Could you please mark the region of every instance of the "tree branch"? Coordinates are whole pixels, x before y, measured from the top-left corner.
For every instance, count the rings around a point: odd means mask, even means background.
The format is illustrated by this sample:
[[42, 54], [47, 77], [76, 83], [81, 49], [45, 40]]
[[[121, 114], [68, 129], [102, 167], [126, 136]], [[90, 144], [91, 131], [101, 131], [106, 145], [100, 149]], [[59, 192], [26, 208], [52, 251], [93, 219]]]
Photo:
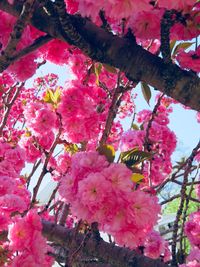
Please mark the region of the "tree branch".
[[[93, 52], [98, 51], [96, 54], [89, 51], [88, 55], [94, 60], [111, 65], [118, 68], [125, 73], [130, 80], [137, 81], [143, 81], [185, 105], [190, 107], [198, 111], [200, 110], [200, 78], [192, 72], [183, 70], [174, 64], [166, 64], [164, 60], [144, 49], [140, 46], [132, 42], [126, 38], [119, 37], [97, 26], [87, 19], [82, 18], [76, 15], [68, 15], [74, 27], [78, 32], [88, 43], [93, 48]], [[56, 18], [47, 12], [36, 3], [36, 7], [30, 22], [37, 28], [47, 33], [53, 37], [62, 40], [66, 42], [66, 34], [62, 29], [59, 19], [57, 17], [57, 23], [54, 22]], [[19, 16], [22, 8], [22, 5], [20, 1], [13, 5], [9, 5], [6, 0], [0, 0], [0, 9], [15, 16]], [[172, 87], [166, 86], [165, 75], [167, 71]], [[76, 46], [83, 50], [82, 44], [77, 42]], [[48, 5], [51, 6], [55, 4], [48, 0]], [[86, 49], [84, 52], [87, 53]]]
[[[106, 242], [101, 239], [97, 241], [93, 238], [89, 238], [82, 248], [82, 251], [85, 255], [94, 257], [105, 263], [119, 267], [167, 267], [170, 266], [158, 260], [154, 260], [139, 254], [136, 252], [126, 248], [122, 248]], [[76, 244], [77, 249], [82, 242], [84, 238], [84, 234], [74, 234], [74, 230], [68, 229], [60, 225], [57, 225], [51, 222], [43, 221], [43, 232], [44, 236], [46, 236], [48, 240], [56, 243], [69, 250], [74, 248], [74, 244]]]

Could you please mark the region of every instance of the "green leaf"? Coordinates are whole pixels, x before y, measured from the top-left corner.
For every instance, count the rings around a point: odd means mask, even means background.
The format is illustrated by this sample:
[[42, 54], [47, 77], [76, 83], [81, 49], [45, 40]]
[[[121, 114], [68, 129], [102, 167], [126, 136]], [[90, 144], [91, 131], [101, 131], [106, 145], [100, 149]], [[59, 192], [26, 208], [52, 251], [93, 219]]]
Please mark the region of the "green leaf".
[[146, 83], [142, 82], [141, 81], [141, 86], [143, 95], [145, 100], [146, 100], [146, 101], [149, 106], [149, 102], [151, 98], [151, 92], [150, 88]]
[[107, 64], [103, 64], [103, 66], [107, 71], [111, 73], [116, 74], [117, 72], [116, 68], [114, 68], [114, 67]]
[[139, 173], [133, 173], [131, 176], [131, 181], [132, 181], [139, 184], [140, 183], [141, 183], [144, 178], [144, 175], [143, 175]]
[[55, 92], [53, 90], [49, 89], [46, 90], [48, 91], [46, 91], [44, 96], [43, 99], [44, 102], [54, 104], [52, 105], [57, 105], [60, 101], [60, 94], [61, 96], [60, 88], [58, 87]]
[[115, 150], [113, 146], [112, 145], [108, 145], [106, 144], [104, 145], [103, 145], [99, 147], [98, 147], [97, 151], [98, 151], [100, 155], [104, 155], [108, 161], [108, 162], [112, 163], [114, 161], [115, 155]]
[[49, 94], [49, 90], [48, 88], [44, 95], [43, 100], [43, 101], [47, 103], [51, 103], [50, 92]]
[[177, 54], [180, 49], [184, 49], [185, 50], [192, 46], [192, 45], [196, 43], [194, 42], [185, 42], [183, 43], [179, 43], [175, 48], [173, 53], [173, 57]]
[[96, 77], [96, 83], [99, 87], [99, 76], [101, 72], [102, 68], [102, 64], [99, 63], [98, 65], [94, 65], [94, 70]]
[[77, 145], [72, 143], [69, 143], [65, 145], [65, 151], [71, 154], [72, 155], [79, 151], [79, 149]]
[[173, 49], [176, 43], [176, 40], [172, 40], [170, 43], [170, 51], [172, 52]]
[[133, 123], [131, 126], [131, 128], [135, 130], [139, 130], [139, 126], [137, 124]]
[[131, 150], [130, 151], [122, 152], [120, 156], [120, 159], [122, 163], [126, 164], [127, 167], [131, 167], [131, 168], [145, 160], [151, 159], [152, 155], [151, 153], [137, 150], [137, 148], [135, 148]]
[[54, 95], [55, 102], [57, 105], [60, 101], [61, 94], [60, 87], [57, 87], [56, 92], [55, 90]]

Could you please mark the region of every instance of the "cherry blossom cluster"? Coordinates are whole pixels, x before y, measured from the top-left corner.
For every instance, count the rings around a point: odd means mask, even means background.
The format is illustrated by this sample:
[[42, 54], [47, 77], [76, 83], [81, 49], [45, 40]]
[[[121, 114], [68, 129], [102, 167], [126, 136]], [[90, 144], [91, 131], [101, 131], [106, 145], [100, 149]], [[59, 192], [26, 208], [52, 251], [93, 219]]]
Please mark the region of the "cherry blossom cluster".
[[200, 211], [196, 211], [198, 212], [191, 213], [189, 216], [189, 220], [186, 222], [185, 229], [185, 233], [187, 236], [190, 242], [192, 247], [189, 255], [187, 258], [187, 264], [179, 265], [182, 267], [199, 267], [200, 265], [200, 234], [199, 236], [200, 230]]
[[[172, 169], [171, 156], [174, 151], [176, 147], [176, 137], [174, 133], [170, 130], [168, 126], [169, 120], [169, 115], [172, 110], [169, 106], [170, 100], [164, 98], [157, 111], [156, 116], [152, 119], [151, 117], [153, 113], [149, 110], [143, 110], [137, 114], [137, 122], [141, 124], [143, 129], [141, 131], [140, 129], [136, 130], [133, 129], [126, 132], [122, 135], [120, 147], [122, 151], [127, 151], [136, 148], [139, 150], [143, 150], [146, 146], [148, 151], [152, 151], [154, 155], [150, 161], [145, 162], [144, 167], [144, 174], [148, 183], [149, 179], [153, 185], [157, 185], [163, 181], [171, 173]], [[147, 130], [149, 128], [149, 134], [147, 137]], [[150, 127], [149, 125], [149, 121], [152, 120]]]
[[[164, 96], [155, 114], [148, 110], [140, 111], [136, 117], [136, 124], [125, 133], [120, 120], [132, 115], [135, 111], [134, 100], [135, 96], [131, 90], [135, 87], [122, 72], [108, 65], [94, 61], [86, 56], [78, 49], [60, 40], [53, 40], [38, 49], [14, 62], [0, 76], [0, 115], [6, 119], [0, 142], [0, 231], [8, 231], [8, 240], [0, 240], [1, 249], [7, 251], [7, 259], [0, 258], [0, 265], [15, 267], [46, 267], [53, 266], [52, 249], [42, 235], [41, 217], [54, 222], [55, 216], [49, 214], [48, 207], [38, 207], [37, 199], [31, 202], [31, 195], [27, 188], [28, 181], [26, 175], [20, 176], [26, 163], [46, 162], [45, 173], [50, 173], [52, 178], [59, 186], [59, 200], [63, 200], [69, 204], [70, 210], [65, 222], [66, 227], [73, 228], [76, 218], [85, 220], [89, 223], [98, 222], [100, 231], [110, 234], [118, 245], [141, 250], [144, 255], [155, 259], [160, 257], [166, 262], [170, 260], [170, 251], [167, 243], [153, 228], [157, 221], [161, 211], [157, 196], [145, 188], [160, 185], [172, 171], [171, 157], [176, 147], [176, 135], [168, 128], [172, 100]], [[108, 31], [126, 38], [130, 29], [136, 38], [136, 42], [151, 53], [159, 55], [161, 39], [160, 32], [162, 18], [167, 10], [176, 10], [179, 16], [174, 15], [174, 24], [170, 30], [170, 41], [179, 40], [191, 40], [200, 34], [200, 3], [195, 0], [178, 0], [174, 1], [164, 0], [151, 1], [147, 0], [103, 0], [99, 1], [85, 0], [65, 0], [67, 11], [71, 14], [79, 13], [103, 28], [102, 16], [107, 23]], [[148, 153], [152, 156], [141, 164], [141, 174], [144, 178], [141, 184], [133, 182], [131, 169], [123, 163], [111, 163], [96, 151], [104, 130], [116, 88], [122, 88], [123, 94], [120, 105], [106, 142], [123, 152], [134, 149]], [[17, 81], [24, 81], [33, 76], [41, 62], [47, 60], [58, 65], [68, 64], [73, 80], [66, 82], [63, 88], [58, 86], [58, 76], [51, 74], [36, 79], [32, 88], [18, 87]], [[185, 264], [180, 267], [200, 267], [200, 211], [191, 214], [185, 228], [185, 233], [193, 246]], [[183, 45], [171, 58], [182, 68], [200, 73], [200, 46], [187, 52]], [[0, 10], [0, 54], [3, 55], [17, 18]], [[37, 38], [45, 34], [27, 24], [14, 52], [16, 54], [32, 44]], [[15, 92], [20, 93], [6, 117], [5, 112]], [[50, 151], [56, 139], [55, 148], [62, 147], [57, 156], [55, 151]], [[196, 197], [200, 199], [200, 186], [196, 185]], [[67, 151], [67, 145], [76, 146], [76, 151]], [[194, 159], [200, 161], [200, 152]], [[200, 122], [200, 113], [197, 113], [197, 121]], [[10, 5], [15, 1], [9, 0]], [[54, 211], [60, 210], [56, 206]], [[38, 211], [42, 214], [40, 218]]]
[[124, 164], [116, 163], [109, 164], [106, 160], [104, 156], [99, 155], [98, 152], [93, 151], [76, 153], [72, 158], [72, 160], [70, 172], [61, 179], [61, 185], [59, 189], [59, 192], [61, 196], [66, 202], [71, 204], [71, 212], [78, 217], [86, 220], [90, 223], [97, 221], [101, 230], [111, 234], [119, 245], [125, 245], [131, 248], [135, 248], [143, 242], [147, 234], [150, 232], [157, 221], [160, 210], [157, 197], [139, 190], [133, 190], [134, 185], [130, 178], [132, 173]]
[[35, 210], [32, 210], [27, 213], [25, 217], [15, 217], [10, 225], [9, 224], [8, 238], [10, 242], [9, 245], [9, 249], [16, 255], [7, 266], [16, 267], [26, 267], [24, 266], [37, 267], [43, 266], [45, 267], [52, 266], [53, 262], [53, 257], [48, 256], [48, 252], [52, 252], [52, 249], [47, 245], [46, 240], [41, 234], [42, 226], [40, 217]]
[[58, 110], [62, 117], [62, 123], [64, 130], [64, 136], [67, 141], [75, 143], [86, 142], [90, 140], [95, 139], [99, 132], [102, 126], [105, 122], [106, 116], [105, 112], [98, 112], [98, 106], [104, 104], [106, 96], [104, 91], [97, 87], [84, 86], [74, 82], [70, 85], [62, 92], [61, 101], [59, 105]]
[[183, 50], [180, 50], [177, 56], [177, 60], [182, 68], [191, 69], [196, 72], [200, 72], [200, 46], [195, 50], [197, 51], [189, 51], [188, 53]]
[[144, 245], [144, 255], [151, 258], [156, 259], [160, 257], [160, 256], [163, 258], [164, 262], [168, 262], [170, 260], [171, 256], [171, 251], [170, 251], [168, 242], [163, 239], [159, 233], [159, 232], [153, 230], [153, 231], [148, 234], [145, 240]]

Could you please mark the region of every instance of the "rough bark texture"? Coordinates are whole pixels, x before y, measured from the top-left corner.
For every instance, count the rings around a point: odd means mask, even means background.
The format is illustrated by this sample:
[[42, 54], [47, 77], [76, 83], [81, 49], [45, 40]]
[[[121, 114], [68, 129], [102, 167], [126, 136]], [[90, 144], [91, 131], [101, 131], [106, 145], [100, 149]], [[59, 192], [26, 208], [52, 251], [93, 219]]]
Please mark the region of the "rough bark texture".
[[101, 239], [96, 240], [92, 237], [91, 237], [84, 241], [84, 235], [80, 234], [76, 234], [73, 230], [68, 229], [60, 225], [56, 225], [51, 222], [43, 221], [43, 232], [44, 236], [46, 236], [48, 240], [52, 241], [64, 247], [68, 250], [76, 250], [82, 244], [80, 251], [86, 256], [88, 256], [99, 259], [101, 261], [116, 267], [167, 267], [170, 266], [158, 260], [154, 260], [144, 256], [140, 255], [136, 252], [130, 250], [126, 248], [122, 248], [106, 242]]
[[[39, 29], [58, 39], [69, 42], [78, 47], [86, 54], [93, 59], [116, 67], [125, 72], [129, 79], [135, 81], [143, 81], [185, 105], [190, 107], [195, 110], [200, 111], [200, 80], [197, 75], [191, 72], [182, 70], [177, 66], [173, 64], [167, 64], [160, 58], [145, 50], [129, 39], [118, 37], [95, 25], [87, 19], [84, 19], [79, 16], [74, 16], [68, 15], [68, 19], [70, 18], [73, 27], [84, 39], [90, 46], [84, 47], [79, 37], [77, 40], [69, 37], [73, 35], [72, 31], [69, 33], [64, 31], [56, 14], [53, 10], [53, 3], [48, 2], [44, 9], [43, 7], [36, 2], [36, 8], [30, 23]], [[21, 1], [16, 1], [16, 4], [12, 6], [8, 4], [6, 0], [0, 0], [0, 9], [5, 11], [15, 16], [19, 16], [22, 6]]]

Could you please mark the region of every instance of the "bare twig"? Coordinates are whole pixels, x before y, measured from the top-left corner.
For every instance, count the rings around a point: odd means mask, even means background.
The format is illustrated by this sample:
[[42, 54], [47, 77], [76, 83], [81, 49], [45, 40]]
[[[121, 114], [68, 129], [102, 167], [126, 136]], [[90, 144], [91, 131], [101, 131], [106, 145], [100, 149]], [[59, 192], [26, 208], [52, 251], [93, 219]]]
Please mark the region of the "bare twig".
[[173, 229], [174, 229], [173, 233], [172, 242], [172, 264], [176, 266], [177, 266], [177, 257], [176, 253], [177, 239], [179, 222], [182, 214], [185, 200], [187, 196], [186, 195], [186, 191], [188, 179], [188, 176], [190, 172], [192, 165], [193, 160], [196, 155], [197, 154], [200, 147], [200, 140], [197, 145], [193, 150], [190, 156], [186, 161], [184, 167], [185, 165], [183, 180], [183, 184], [181, 190], [181, 197], [179, 206], [174, 224]]
[[32, 52], [36, 50], [40, 47], [47, 43], [53, 39], [50, 35], [46, 34], [48, 35], [42, 36], [41, 36], [34, 41], [31, 45], [21, 50], [13, 55], [10, 59], [12, 63], [27, 55]]
[[[181, 229], [180, 234], [180, 251], [179, 262], [180, 264], [184, 263], [184, 256], [185, 258], [183, 247], [184, 230], [186, 220], [187, 216], [187, 211], [189, 206], [189, 202], [193, 189], [193, 183], [190, 188], [189, 193], [186, 197], [184, 211], [182, 217]], [[193, 178], [192, 182], [194, 182], [195, 178]]]
[[38, 181], [36, 185], [33, 190], [32, 204], [34, 204], [36, 200], [37, 194], [40, 186], [45, 175], [48, 171], [47, 170], [47, 166], [51, 156], [52, 156], [52, 155], [57, 144], [58, 144], [61, 133], [61, 130], [60, 127], [57, 135], [49, 151], [46, 156], [42, 171], [41, 172], [40, 177], [39, 175]]
[[149, 145], [150, 145], [149, 143], [150, 139], [149, 141], [149, 135], [152, 124], [157, 114], [157, 111], [161, 103], [161, 101], [164, 96], [164, 94], [162, 94], [158, 99], [158, 100], [152, 112], [151, 116], [147, 125], [145, 138], [144, 139], [144, 149], [147, 149], [145, 150], [150, 151], [151, 149]]
[[27, 188], [28, 188], [32, 177], [37, 169], [41, 163], [41, 159], [40, 159], [36, 162], [35, 162], [30, 174], [29, 175], [27, 178]]
[[182, 195], [178, 194], [173, 196], [172, 197], [161, 202], [160, 201], [160, 205], [163, 205], [168, 203], [169, 202], [173, 201], [175, 199], [180, 198], [180, 196]]
[[122, 100], [123, 93], [122, 92], [122, 88], [120, 88], [120, 71], [118, 74], [118, 78], [117, 85], [115, 89], [112, 97], [112, 101], [110, 106], [107, 118], [105, 127], [101, 138], [99, 142], [99, 146], [101, 146], [105, 144], [110, 133], [114, 119], [115, 119], [118, 109]]
[[64, 226], [66, 224], [66, 220], [69, 214], [69, 204], [67, 204], [65, 203], [62, 208], [61, 215], [59, 222], [60, 225]]

